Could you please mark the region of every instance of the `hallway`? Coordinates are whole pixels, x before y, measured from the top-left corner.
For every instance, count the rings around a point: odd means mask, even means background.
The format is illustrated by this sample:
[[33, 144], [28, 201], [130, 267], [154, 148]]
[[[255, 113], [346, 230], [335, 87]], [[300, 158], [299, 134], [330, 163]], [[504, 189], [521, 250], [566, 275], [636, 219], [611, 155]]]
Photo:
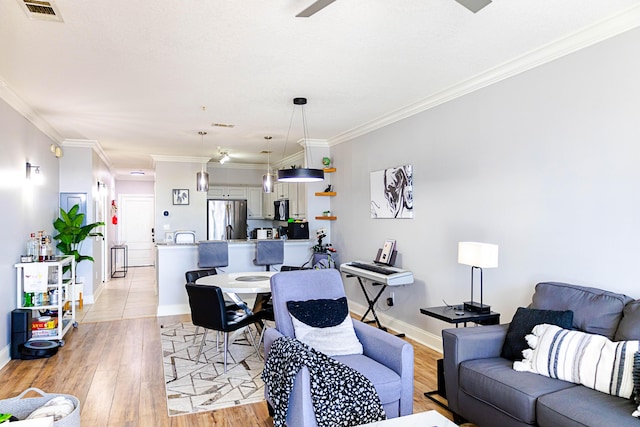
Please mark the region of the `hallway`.
[[155, 269], [152, 265], [148, 267], [130, 267], [125, 278], [112, 278], [108, 281], [94, 304], [84, 304], [82, 311], [76, 305], [76, 320], [80, 323], [100, 322], [147, 317], [155, 317], [157, 310], [157, 300], [155, 278]]

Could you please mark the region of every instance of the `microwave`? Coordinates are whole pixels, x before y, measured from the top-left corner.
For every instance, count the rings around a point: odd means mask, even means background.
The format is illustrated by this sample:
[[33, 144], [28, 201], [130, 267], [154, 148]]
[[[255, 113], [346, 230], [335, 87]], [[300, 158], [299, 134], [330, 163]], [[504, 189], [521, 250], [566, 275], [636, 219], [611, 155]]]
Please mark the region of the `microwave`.
[[274, 201], [274, 220], [281, 221], [287, 221], [289, 218], [289, 199], [284, 199], [282, 200], [278, 200]]

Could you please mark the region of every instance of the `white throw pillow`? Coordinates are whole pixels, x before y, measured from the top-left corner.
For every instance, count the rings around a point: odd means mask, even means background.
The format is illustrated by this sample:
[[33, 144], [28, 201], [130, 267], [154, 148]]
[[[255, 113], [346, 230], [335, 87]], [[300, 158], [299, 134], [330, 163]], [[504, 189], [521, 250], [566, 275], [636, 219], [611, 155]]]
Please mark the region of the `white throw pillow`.
[[336, 299], [332, 299], [301, 301], [291, 301], [287, 304], [294, 328], [296, 339], [325, 354], [330, 356], [356, 354], [363, 354], [363, 348], [356, 335], [346, 302], [346, 297]]

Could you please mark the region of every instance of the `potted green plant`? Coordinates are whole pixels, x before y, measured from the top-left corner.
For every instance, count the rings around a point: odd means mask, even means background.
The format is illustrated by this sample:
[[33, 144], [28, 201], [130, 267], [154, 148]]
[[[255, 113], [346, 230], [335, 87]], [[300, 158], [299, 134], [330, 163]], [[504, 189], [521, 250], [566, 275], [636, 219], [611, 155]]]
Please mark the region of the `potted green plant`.
[[[97, 227], [104, 225], [104, 222], [96, 222], [82, 226], [85, 214], [79, 212], [79, 205], [75, 204], [67, 213], [64, 209], [60, 208], [60, 217], [55, 220], [53, 225], [58, 234], [52, 237], [60, 242], [55, 246], [60, 252], [66, 255], [73, 255], [75, 259], [76, 265], [82, 261], [87, 260], [93, 262], [93, 257], [86, 255], [82, 255], [80, 251], [83, 241], [90, 237], [104, 236], [102, 233], [94, 231]], [[64, 271], [68, 271], [70, 266], [66, 265]]]

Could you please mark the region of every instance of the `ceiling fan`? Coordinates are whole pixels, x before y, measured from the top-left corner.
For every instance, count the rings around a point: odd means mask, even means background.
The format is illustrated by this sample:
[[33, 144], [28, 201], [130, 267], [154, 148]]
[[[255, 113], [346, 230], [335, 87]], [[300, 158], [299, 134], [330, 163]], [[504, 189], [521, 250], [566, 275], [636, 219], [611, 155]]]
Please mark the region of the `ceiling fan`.
[[[309, 17], [318, 12], [329, 5], [336, 0], [316, 0], [309, 6], [301, 12], [296, 15], [296, 17]], [[472, 12], [476, 13], [493, 1], [491, 0], [454, 0]]]

